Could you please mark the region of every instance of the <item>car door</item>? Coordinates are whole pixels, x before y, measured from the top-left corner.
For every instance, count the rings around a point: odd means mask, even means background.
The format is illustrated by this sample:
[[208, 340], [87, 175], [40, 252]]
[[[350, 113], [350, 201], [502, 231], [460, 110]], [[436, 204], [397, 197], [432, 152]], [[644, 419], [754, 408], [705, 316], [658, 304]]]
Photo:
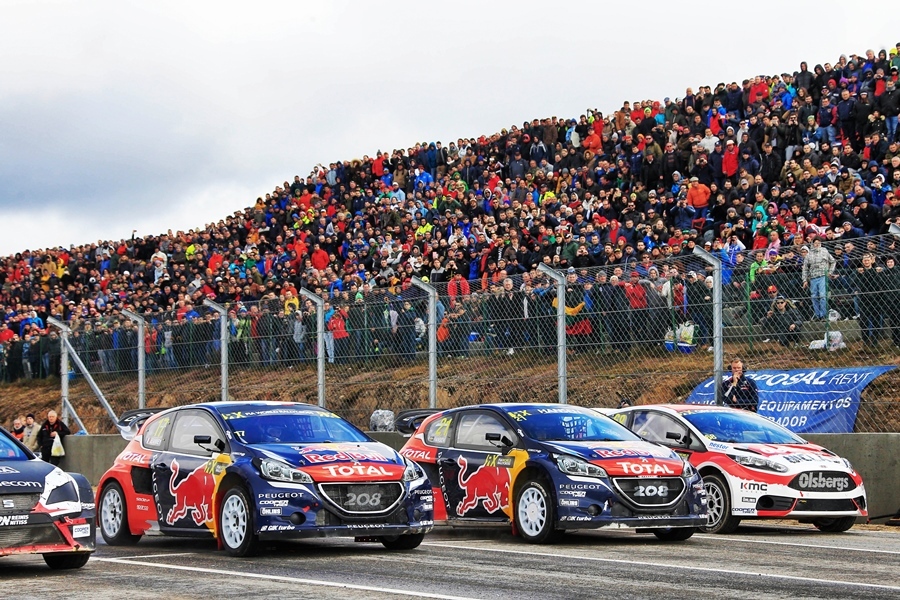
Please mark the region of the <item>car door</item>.
[[[206, 530], [213, 521], [213, 498], [217, 478], [225, 466], [219, 456], [228, 452], [226, 437], [211, 413], [201, 409], [186, 409], [178, 412], [167, 436], [166, 450], [154, 455], [152, 466], [153, 488], [158, 509], [160, 529], [164, 531], [199, 532]], [[219, 448], [222, 452], [215, 452]]]
[[[514, 461], [512, 457], [505, 454], [509, 449], [518, 445], [518, 437], [511, 426], [496, 413], [484, 410], [474, 410], [460, 413], [455, 417], [453, 444], [440, 452], [438, 458], [441, 486], [447, 508], [447, 519], [473, 519], [504, 522], [509, 518], [510, 469]], [[503, 446], [503, 439], [511, 444]]]

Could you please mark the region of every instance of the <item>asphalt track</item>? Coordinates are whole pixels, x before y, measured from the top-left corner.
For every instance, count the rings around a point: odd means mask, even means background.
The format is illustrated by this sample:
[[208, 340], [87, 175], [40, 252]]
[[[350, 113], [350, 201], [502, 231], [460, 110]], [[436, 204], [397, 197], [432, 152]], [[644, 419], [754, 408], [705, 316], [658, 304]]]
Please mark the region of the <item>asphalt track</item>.
[[79, 598], [104, 599], [289, 598], [342, 599], [415, 597], [445, 599], [658, 598], [839, 598], [894, 599], [900, 597], [900, 532], [855, 530], [842, 534], [823, 534], [808, 526], [774, 526], [747, 525], [731, 535], [697, 535], [683, 543], [662, 543], [653, 536], [624, 531], [569, 534], [559, 545], [535, 546], [496, 530], [440, 530], [429, 535], [419, 549], [407, 552], [388, 552], [379, 544], [357, 543], [348, 538], [282, 543], [266, 547], [259, 557], [235, 560], [216, 550], [212, 542], [147, 536], [135, 547], [108, 547], [98, 540], [98, 551], [84, 569], [72, 572], [51, 572], [39, 556], [0, 558], [0, 598], [18, 599]]

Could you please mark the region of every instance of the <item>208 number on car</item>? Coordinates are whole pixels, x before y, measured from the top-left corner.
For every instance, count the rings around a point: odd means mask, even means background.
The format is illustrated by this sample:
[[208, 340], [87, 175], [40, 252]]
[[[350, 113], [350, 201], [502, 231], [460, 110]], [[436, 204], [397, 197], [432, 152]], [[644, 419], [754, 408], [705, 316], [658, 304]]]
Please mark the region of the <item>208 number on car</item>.
[[668, 487], [664, 485], [656, 486], [651, 485], [647, 486], [640, 485], [636, 487], [634, 495], [637, 497], [651, 497], [655, 496], [662, 497], [667, 497], [669, 491]]
[[381, 493], [372, 493], [374, 494], [362, 493], [358, 494], [352, 493], [348, 493], [348, 499], [346, 503], [347, 506], [376, 506], [380, 505], [382, 496]]

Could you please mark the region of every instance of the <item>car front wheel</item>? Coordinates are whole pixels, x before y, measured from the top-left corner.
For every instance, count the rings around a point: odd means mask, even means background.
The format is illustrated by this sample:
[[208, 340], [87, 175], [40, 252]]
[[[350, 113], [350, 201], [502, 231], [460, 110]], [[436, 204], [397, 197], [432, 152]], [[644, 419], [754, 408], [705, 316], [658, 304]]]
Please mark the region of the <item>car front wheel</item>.
[[68, 552], [66, 553], [51, 553], [43, 554], [43, 558], [45, 562], [51, 569], [58, 570], [69, 570], [81, 568], [87, 563], [90, 557], [90, 553], [86, 552]]
[[386, 536], [381, 538], [381, 543], [389, 550], [411, 550], [417, 548], [422, 542], [424, 538], [424, 532], [419, 534], [412, 534], [396, 536]]
[[253, 529], [252, 505], [249, 499], [249, 495], [243, 487], [237, 485], [225, 492], [219, 507], [218, 524], [218, 535], [223, 547], [230, 555], [240, 557], [252, 556], [257, 552], [259, 540]]
[[856, 521], [856, 517], [850, 516], [851, 517], [831, 518], [821, 518], [813, 521], [813, 525], [818, 529], [823, 532], [835, 533], [844, 532], [852, 528]]
[[708, 522], [706, 526], [698, 528], [702, 533], [732, 533], [739, 527], [740, 519], [731, 515], [731, 500], [727, 484], [717, 475], [708, 475], [703, 477], [703, 484], [707, 494]]
[[99, 516], [99, 523], [102, 537], [109, 546], [126, 546], [136, 544], [143, 536], [130, 533], [128, 523], [128, 511], [125, 496], [119, 483], [112, 481], [104, 487], [100, 497]]
[[545, 481], [541, 480], [529, 480], [521, 487], [517, 495], [515, 518], [517, 529], [522, 538], [531, 543], [545, 543], [552, 542], [555, 538], [555, 522], [556, 512], [553, 502], [553, 498]]

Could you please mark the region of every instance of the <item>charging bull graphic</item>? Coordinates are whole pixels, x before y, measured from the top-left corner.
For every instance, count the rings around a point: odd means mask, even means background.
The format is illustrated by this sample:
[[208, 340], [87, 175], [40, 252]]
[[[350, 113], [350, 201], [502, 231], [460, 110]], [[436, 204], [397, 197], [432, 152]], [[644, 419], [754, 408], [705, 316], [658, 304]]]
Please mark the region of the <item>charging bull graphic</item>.
[[465, 457], [461, 456], [456, 459], [459, 467], [458, 480], [459, 488], [464, 492], [464, 496], [457, 507], [457, 515], [461, 516], [478, 506], [479, 501], [483, 501], [483, 507], [489, 513], [493, 513], [500, 509], [508, 508], [510, 481], [509, 469], [503, 467], [489, 466], [485, 464], [478, 466], [473, 472], [466, 474], [468, 463]]
[[179, 520], [183, 518], [190, 512], [192, 518], [197, 527], [208, 521], [212, 521], [210, 502], [215, 486], [215, 481], [208, 463], [201, 464], [176, 484], [175, 482], [181, 469], [176, 458], [172, 460], [172, 473], [169, 483], [169, 491], [174, 500], [174, 506], [167, 512], [166, 521], [169, 525], [173, 525]]

